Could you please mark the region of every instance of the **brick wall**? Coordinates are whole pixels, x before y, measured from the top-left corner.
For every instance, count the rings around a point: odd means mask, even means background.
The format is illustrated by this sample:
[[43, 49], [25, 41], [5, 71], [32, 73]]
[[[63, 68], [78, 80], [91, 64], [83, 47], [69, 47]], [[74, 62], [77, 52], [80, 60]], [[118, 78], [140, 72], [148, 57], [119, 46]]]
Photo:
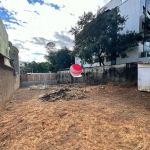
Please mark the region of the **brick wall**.
[[0, 111], [2, 110], [4, 106], [8, 101], [16, 90], [19, 88], [20, 84], [20, 78], [19, 76], [15, 76], [13, 72], [13, 69], [9, 68], [5, 66], [0, 65]]
[[34, 81], [32, 80], [36, 81], [38, 81], [42, 80], [40, 81], [45, 80], [52, 80], [56, 79], [56, 74], [55, 73], [43, 74], [39, 74], [41, 73], [37, 74], [32, 74], [26, 75], [28, 74], [24, 75], [25, 74], [21, 75], [20, 74], [21, 82], [30, 81]]
[[20, 86], [23, 87], [34, 85], [43, 84], [56, 84], [57, 82], [56, 75], [58, 74], [54, 73], [34, 73], [36, 74], [32, 73], [34, 74], [30, 73], [32, 74], [24, 74], [20, 75]]

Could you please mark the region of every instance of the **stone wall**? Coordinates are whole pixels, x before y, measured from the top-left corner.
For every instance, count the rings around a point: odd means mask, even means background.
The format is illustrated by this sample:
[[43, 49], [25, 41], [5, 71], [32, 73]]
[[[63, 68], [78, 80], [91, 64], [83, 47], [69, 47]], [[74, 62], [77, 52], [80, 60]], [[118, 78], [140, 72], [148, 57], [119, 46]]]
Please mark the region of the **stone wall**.
[[12, 96], [15, 91], [20, 87], [20, 77], [15, 75], [14, 74], [13, 69], [9, 68], [5, 66], [0, 65], [0, 111], [2, 110], [4, 106], [9, 100]]
[[125, 64], [121, 65], [107, 66], [100, 67], [84, 68], [83, 70], [82, 77], [78, 78], [74, 78], [70, 75], [69, 70], [61, 71], [57, 72], [57, 82], [60, 83], [85, 83], [93, 85], [96, 84], [104, 84], [108, 82], [124, 82], [128, 84], [135, 85], [137, 85], [137, 64]]

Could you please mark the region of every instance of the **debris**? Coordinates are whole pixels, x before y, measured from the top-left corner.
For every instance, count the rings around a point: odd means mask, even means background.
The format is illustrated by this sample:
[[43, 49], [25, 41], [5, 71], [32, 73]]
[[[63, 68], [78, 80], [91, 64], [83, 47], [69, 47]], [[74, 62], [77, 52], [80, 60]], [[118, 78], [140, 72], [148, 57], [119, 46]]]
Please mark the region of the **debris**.
[[62, 99], [64, 100], [79, 99], [83, 99], [87, 97], [85, 93], [86, 91], [82, 89], [72, 88], [71, 89], [66, 87], [65, 88], [61, 88], [57, 90], [54, 90], [49, 93], [47, 93], [39, 97], [39, 100], [53, 102], [57, 100], [63, 101], [62, 100]]
[[48, 85], [32, 85], [34, 86], [30, 86], [29, 89], [30, 90], [44, 90], [48, 89]]
[[31, 86], [30, 85], [29, 90], [36, 90], [37, 88], [37, 86]]

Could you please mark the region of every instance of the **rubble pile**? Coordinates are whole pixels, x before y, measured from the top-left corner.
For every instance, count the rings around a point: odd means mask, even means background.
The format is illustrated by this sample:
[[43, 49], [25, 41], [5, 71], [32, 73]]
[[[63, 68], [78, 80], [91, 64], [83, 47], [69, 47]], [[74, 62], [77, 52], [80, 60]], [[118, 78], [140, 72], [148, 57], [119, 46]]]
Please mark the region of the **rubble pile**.
[[86, 91], [84, 89], [80, 88], [59, 88], [61, 89], [53, 90], [50, 92], [43, 95], [39, 97], [39, 100], [53, 102], [57, 100], [67, 100], [78, 99], [82, 99], [86, 98]]

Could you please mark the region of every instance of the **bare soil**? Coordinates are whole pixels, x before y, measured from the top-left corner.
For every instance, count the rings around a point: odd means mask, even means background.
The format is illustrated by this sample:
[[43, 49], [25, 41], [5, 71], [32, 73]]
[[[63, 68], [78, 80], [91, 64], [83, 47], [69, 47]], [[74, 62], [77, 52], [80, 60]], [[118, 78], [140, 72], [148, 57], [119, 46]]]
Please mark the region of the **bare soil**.
[[0, 150], [150, 150], [150, 93], [142, 92], [137, 91], [137, 87], [128, 87], [121, 84], [113, 84], [111, 83], [106, 85], [92, 86], [85, 86], [79, 87], [78, 85], [70, 86], [71, 89], [76, 88], [86, 91], [86, 96], [82, 99], [77, 99], [77, 96], [73, 99], [63, 99], [62, 97], [53, 102], [38, 100], [38, 97], [54, 89], [62, 87], [64, 85], [54, 85], [45, 90], [34, 89], [30, 90], [27, 88], [21, 88], [16, 92], [11, 100], [7, 105], [4, 111], [0, 115]]

